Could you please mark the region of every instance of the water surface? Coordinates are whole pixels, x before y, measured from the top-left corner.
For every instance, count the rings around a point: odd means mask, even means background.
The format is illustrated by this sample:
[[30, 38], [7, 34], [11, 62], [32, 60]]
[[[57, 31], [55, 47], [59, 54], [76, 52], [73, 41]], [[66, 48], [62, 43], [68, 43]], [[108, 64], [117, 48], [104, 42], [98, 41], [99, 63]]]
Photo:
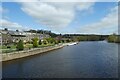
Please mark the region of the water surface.
[[42, 54], [24, 58], [10, 61], [6, 62], [3, 63], [3, 77], [6, 78], [117, 78], [118, 76], [118, 44], [112, 43], [108, 43], [105, 41], [96, 41], [92, 42], [80, 42], [79, 44], [71, 46], [67, 46], [61, 49], [56, 50]]

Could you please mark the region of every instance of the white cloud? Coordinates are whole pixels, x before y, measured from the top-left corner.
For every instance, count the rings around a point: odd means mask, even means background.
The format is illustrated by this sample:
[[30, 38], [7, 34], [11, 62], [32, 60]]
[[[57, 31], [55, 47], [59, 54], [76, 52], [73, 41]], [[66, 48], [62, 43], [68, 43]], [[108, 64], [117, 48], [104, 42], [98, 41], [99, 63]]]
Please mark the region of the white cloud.
[[0, 19], [1, 23], [0, 27], [2, 28], [15, 29], [24, 30], [29, 29], [27, 27], [23, 27], [23, 26], [17, 23], [8, 21], [9, 20], [1, 19], [1, 21]]
[[71, 3], [55, 2], [57, 3], [53, 2], [48, 3], [46, 2], [41, 2], [35, 3], [31, 2], [33, 3], [22, 3], [22, 7], [21, 9], [26, 13], [34, 18], [38, 23], [46, 25], [51, 27], [52, 28], [60, 28], [58, 29], [65, 27], [69, 25], [74, 18], [75, 16], [76, 10], [82, 11], [83, 10], [87, 10], [91, 8], [94, 4], [95, 3], [81, 3], [77, 2]]
[[77, 9], [82, 10], [86, 10], [91, 9], [89, 8], [95, 4], [92, 2], [81, 2], [77, 4]]
[[39, 1], [42, 2], [40, 1], [45, 2], [116, 2], [120, 1], [120, 0], [0, 0], [3, 2], [37, 2]]
[[97, 34], [95, 33], [102, 34], [107, 34], [105, 33], [110, 34], [116, 32], [114, 33], [119, 33], [114, 31], [118, 31], [118, 6], [117, 6], [113, 8], [112, 8], [109, 14], [107, 15], [98, 22], [97, 22], [83, 26], [84, 27], [80, 27], [78, 32], [83, 33], [94, 33]]

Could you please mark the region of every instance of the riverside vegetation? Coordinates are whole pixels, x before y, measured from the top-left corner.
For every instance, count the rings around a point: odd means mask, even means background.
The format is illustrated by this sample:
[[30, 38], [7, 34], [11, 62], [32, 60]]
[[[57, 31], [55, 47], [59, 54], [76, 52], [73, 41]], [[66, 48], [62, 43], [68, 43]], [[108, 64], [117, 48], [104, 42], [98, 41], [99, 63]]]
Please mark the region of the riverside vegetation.
[[44, 47], [51, 46], [61, 43], [75, 42], [86, 41], [101, 41], [105, 40], [111, 43], [120, 43], [120, 36], [115, 34], [109, 35], [95, 35], [91, 34], [91, 35], [75, 34], [67, 34], [61, 35], [63, 34], [57, 34], [53, 33], [50, 31], [44, 31], [40, 30], [36, 31], [35, 30], [32, 30], [28, 32], [37, 33], [35, 32], [43, 34], [44, 33], [49, 35], [52, 37], [46, 38], [42, 39], [44, 40], [39, 40], [37, 37], [32, 39], [32, 41], [29, 41], [25, 43], [21, 40], [17, 41], [19, 42], [13, 43], [12, 44], [5, 46], [7, 45], [4, 45], [0, 46], [0, 49], [1, 47], [3, 53], [7, 53], [15, 51], [19, 51], [27, 49], [36, 48], [40, 48]]

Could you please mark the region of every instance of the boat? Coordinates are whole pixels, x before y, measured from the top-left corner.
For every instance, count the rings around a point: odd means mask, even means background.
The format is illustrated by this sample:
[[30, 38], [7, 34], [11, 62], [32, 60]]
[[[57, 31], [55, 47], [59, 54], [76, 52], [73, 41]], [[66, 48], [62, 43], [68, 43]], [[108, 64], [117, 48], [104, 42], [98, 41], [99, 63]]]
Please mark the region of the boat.
[[77, 42], [73, 42], [75, 43], [69, 43], [68, 46], [75, 45], [79, 43]]

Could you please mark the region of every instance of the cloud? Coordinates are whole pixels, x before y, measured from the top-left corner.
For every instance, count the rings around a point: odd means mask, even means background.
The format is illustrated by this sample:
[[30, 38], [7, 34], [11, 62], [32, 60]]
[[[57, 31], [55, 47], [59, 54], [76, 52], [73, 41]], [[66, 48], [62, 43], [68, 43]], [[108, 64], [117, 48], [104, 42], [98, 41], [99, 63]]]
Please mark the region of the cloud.
[[114, 33], [119, 33], [114, 31], [118, 31], [118, 6], [117, 6], [113, 8], [112, 8], [109, 14], [104, 17], [98, 22], [97, 22], [83, 26], [79, 28], [78, 32], [83, 33], [94, 33], [97, 34], [95, 33], [102, 34], [107, 34], [105, 33], [110, 34], [116, 32]]
[[22, 5], [21, 9], [27, 14], [34, 18], [36, 21], [37, 22], [41, 24], [46, 25], [51, 28], [63, 28], [69, 25], [73, 20], [75, 16], [76, 12], [76, 10], [82, 11], [83, 10], [87, 10], [93, 6], [95, 4], [91, 2], [89, 3], [82, 3], [76, 2], [72, 3], [54, 2], [49, 2], [51, 3], [45, 2], [40, 2], [36, 3], [32, 2], [33, 3], [22, 3]]
[[40, 2], [38, 1], [42, 2], [40, 1], [45, 2], [116, 2], [120, 1], [120, 0], [0, 0], [3, 2]]
[[17, 23], [8, 21], [9, 20], [1, 19], [1, 21], [0, 19], [1, 23], [0, 27], [4, 28], [13, 29], [23, 30], [27, 30], [28, 28], [27, 27], [23, 27], [23, 26]]

